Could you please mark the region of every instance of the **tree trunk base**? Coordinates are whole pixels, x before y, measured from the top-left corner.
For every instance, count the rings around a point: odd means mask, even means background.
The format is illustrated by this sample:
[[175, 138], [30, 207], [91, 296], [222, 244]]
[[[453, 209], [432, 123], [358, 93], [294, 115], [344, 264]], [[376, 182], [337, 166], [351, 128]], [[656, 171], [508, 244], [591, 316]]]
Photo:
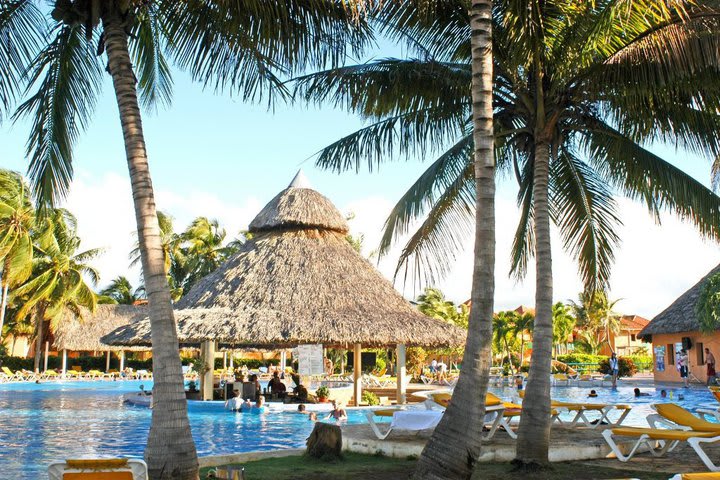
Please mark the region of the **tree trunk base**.
[[512, 472], [526, 472], [530, 473], [535, 472], [552, 470], [553, 466], [549, 463], [543, 463], [532, 461], [527, 462], [519, 459], [515, 459], [510, 462], [513, 467]]
[[306, 443], [307, 447], [307, 454], [312, 457], [325, 460], [336, 460], [342, 458], [342, 434], [339, 426], [320, 422], [316, 422], [313, 430], [308, 438]]

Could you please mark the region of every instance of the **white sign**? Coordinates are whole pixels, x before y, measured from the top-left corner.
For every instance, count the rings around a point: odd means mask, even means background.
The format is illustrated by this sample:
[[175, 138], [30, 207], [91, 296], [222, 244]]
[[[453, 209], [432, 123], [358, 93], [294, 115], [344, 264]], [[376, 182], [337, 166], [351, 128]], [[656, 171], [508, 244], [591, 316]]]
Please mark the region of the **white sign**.
[[300, 345], [297, 347], [298, 353], [298, 370], [300, 375], [323, 375], [325, 372], [324, 368], [323, 349], [323, 344], [308, 344], [306, 345]]

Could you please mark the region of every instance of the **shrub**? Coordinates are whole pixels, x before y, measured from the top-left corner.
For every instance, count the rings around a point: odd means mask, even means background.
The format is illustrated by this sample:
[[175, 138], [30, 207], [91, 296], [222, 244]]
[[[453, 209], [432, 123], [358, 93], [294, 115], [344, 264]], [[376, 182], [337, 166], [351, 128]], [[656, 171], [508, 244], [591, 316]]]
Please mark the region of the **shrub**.
[[600, 361], [607, 358], [606, 356], [577, 353], [570, 354], [557, 356], [558, 361], [568, 364], [581, 364], [585, 363], [590, 364], [595, 364], [600, 363]]
[[648, 355], [631, 355], [626, 357], [627, 358], [633, 361], [638, 370], [653, 370], [653, 357]]
[[371, 406], [378, 405], [380, 404], [379, 399], [376, 394], [370, 391], [365, 390], [362, 394], [362, 402], [366, 403]]
[[[637, 374], [637, 369], [632, 359], [628, 357], [618, 357], [618, 371], [619, 369], [618, 377], [632, 377], [636, 372]], [[609, 363], [609, 359], [605, 357], [600, 363], [598, 372], [605, 374], [611, 374]]]
[[386, 361], [378, 356], [377, 358], [376, 356], [375, 370], [377, 371], [381, 371], [385, 369], [386, 369]]
[[319, 398], [328, 398], [329, 396], [330, 391], [328, 387], [323, 385], [316, 389], [315, 396]]

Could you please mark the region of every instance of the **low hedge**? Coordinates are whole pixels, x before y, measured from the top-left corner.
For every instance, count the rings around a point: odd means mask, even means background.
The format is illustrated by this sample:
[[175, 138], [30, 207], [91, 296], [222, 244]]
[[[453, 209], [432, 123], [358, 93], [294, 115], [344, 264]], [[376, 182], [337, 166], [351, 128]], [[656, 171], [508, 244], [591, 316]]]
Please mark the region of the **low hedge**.
[[[637, 373], [637, 369], [632, 359], [628, 357], [619, 356], [618, 359], [618, 377], [631, 377]], [[600, 362], [599, 372], [605, 374], [611, 374], [609, 363], [609, 359], [606, 358]]]

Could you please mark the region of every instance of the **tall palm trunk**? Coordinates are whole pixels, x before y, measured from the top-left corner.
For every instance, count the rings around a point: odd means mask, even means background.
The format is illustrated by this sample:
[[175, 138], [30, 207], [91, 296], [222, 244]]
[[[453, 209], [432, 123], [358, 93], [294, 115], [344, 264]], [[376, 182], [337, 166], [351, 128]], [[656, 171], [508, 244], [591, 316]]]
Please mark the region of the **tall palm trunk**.
[[40, 306], [36, 307], [35, 315], [36, 343], [34, 357], [34, 369], [35, 373], [39, 373], [40, 364], [42, 353], [43, 347], [42, 349], [44, 326], [45, 307], [42, 305], [38, 305]]
[[6, 313], [7, 301], [9, 286], [9, 258], [7, 258], [4, 266], [2, 275], [0, 278], [0, 287], [2, 287], [0, 302], [0, 345], [2, 345], [2, 330], [4, 325], [4, 321]]
[[128, 51], [127, 37], [118, 5], [124, 2], [114, 2], [106, 6], [102, 17], [108, 61], [108, 69], [112, 77], [122, 126], [133, 196], [144, 277], [148, 300], [151, 325], [154, 382], [152, 420], [145, 455], [151, 479], [195, 480], [199, 476], [197, 453], [192, 437], [188, 418], [176, 329], [168, 284], [165, 273], [163, 252], [137, 97], [136, 81]]
[[533, 346], [527, 388], [518, 432], [516, 461], [524, 465], [547, 464], [549, 444], [551, 422], [550, 409], [550, 384], [552, 337], [552, 307], [553, 293], [549, 206], [548, 208], [549, 146], [546, 141], [538, 140], [535, 148], [534, 181], [533, 192], [536, 247], [536, 312], [533, 335]]
[[493, 153], [493, 136], [491, 22], [492, 0], [472, 0], [470, 15], [471, 26], [473, 123], [474, 127], [474, 169], [476, 181], [476, 222], [472, 295], [472, 306], [469, 316], [468, 333], [461, 372], [450, 404], [440, 423], [425, 447], [417, 465], [414, 477], [420, 479], [469, 479], [480, 452], [486, 396], [492, 352], [492, 329], [494, 289], [495, 243], [495, 165]]

